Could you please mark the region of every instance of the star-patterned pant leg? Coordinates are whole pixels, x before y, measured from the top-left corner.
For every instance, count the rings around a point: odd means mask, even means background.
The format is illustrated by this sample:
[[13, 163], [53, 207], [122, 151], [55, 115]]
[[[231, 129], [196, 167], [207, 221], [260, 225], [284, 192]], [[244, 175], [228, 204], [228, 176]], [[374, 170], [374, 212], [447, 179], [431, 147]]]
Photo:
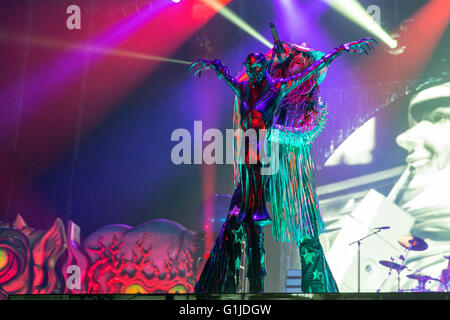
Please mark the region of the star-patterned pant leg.
[[338, 292], [337, 286], [327, 262], [321, 245], [319, 239], [315, 238], [308, 238], [301, 242], [299, 249], [302, 267], [302, 291], [310, 293], [321, 293]]
[[239, 209], [236, 205], [229, 213], [216, 240], [209, 256], [206, 262], [195, 288], [195, 293], [236, 293], [239, 283], [239, 274], [242, 240], [245, 235], [245, 231], [243, 226], [238, 220]]

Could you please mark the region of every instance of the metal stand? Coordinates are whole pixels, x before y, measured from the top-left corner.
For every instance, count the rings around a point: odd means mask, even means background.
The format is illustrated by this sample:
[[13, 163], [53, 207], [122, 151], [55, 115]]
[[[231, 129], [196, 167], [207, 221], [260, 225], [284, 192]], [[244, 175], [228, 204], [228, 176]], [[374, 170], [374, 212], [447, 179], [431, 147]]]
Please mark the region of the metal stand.
[[[409, 249], [405, 249], [405, 256], [401, 255], [399, 256], [399, 260], [402, 260], [402, 263], [396, 268], [392, 268], [392, 266], [390, 267], [389, 272], [386, 278], [385, 278], [377, 291], [378, 294], [384, 285], [387, 280], [391, 275], [393, 269], [395, 269], [397, 273], [397, 292], [402, 292], [405, 290], [401, 290], [400, 287], [400, 272], [404, 270], [405, 269], [409, 270], [406, 266], [405, 264], [406, 258], [409, 252]], [[392, 256], [391, 259], [392, 263], [394, 263], [394, 259]]]
[[402, 259], [401, 269], [397, 270], [398, 275], [397, 284], [397, 292], [401, 292], [400, 287], [400, 273], [405, 267], [405, 262], [407, 257], [410, 250], [407, 248], [405, 248], [405, 253], [406, 251], [404, 258], [401, 254], [399, 258], [401, 261]]
[[379, 229], [364, 237], [349, 244], [349, 246], [350, 246], [356, 243], [358, 244], [358, 293], [360, 293], [360, 256], [360, 249], [361, 241], [367, 238], [380, 232], [383, 229]]
[[[387, 276], [383, 281], [379, 288], [376, 292], [379, 293], [382, 288], [387, 280], [388, 279], [390, 278], [393, 268], [391, 267], [390, 266], [389, 272]], [[394, 259], [392, 256], [391, 259], [392, 263], [394, 260]]]
[[399, 269], [398, 271], [397, 269], [397, 292], [400, 292], [400, 272], [403, 271]]
[[242, 241], [240, 261], [239, 276], [239, 284], [238, 293], [247, 293], [248, 291], [249, 285], [248, 280], [246, 276], [247, 267], [246, 262], [246, 255], [245, 251], [246, 245], [246, 241], [244, 238]]

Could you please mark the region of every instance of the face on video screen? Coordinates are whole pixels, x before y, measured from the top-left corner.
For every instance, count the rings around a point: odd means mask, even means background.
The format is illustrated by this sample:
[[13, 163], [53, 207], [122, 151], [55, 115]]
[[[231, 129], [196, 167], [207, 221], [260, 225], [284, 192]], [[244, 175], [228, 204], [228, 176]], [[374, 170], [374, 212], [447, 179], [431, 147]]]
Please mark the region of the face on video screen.
[[421, 187], [433, 182], [433, 176], [443, 171], [450, 170], [450, 82], [423, 90], [414, 96], [409, 105], [409, 118], [411, 127], [397, 137], [396, 141], [398, 145], [408, 151], [408, 155], [406, 161], [413, 171], [414, 175], [413, 181]]

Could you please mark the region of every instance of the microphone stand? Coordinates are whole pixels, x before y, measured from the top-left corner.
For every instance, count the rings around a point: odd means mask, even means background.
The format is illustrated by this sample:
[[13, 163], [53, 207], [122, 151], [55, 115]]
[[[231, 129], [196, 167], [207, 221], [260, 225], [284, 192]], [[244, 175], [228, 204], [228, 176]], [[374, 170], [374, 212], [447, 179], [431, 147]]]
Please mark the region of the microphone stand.
[[377, 230], [366, 236], [349, 244], [349, 246], [350, 246], [356, 243], [358, 244], [358, 293], [360, 293], [360, 251], [361, 241], [367, 238], [380, 232], [383, 229], [377, 229]]

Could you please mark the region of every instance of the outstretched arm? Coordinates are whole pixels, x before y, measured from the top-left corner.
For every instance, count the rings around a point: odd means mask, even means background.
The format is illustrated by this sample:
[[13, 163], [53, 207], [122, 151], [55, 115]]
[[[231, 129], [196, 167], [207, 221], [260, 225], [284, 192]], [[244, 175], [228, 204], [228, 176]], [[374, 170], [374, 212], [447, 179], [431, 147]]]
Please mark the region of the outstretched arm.
[[216, 59], [214, 60], [210, 60], [198, 59], [190, 65], [188, 71], [192, 71], [195, 66], [199, 66], [198, 70], [193, 74], [201, 76], [202, 71], [208, 68], [212, 68], [216, 73], [219, 79], [223, 78], [228, 86], [229, 86], [239, 98], [240, 94], [240, 90], [238, 81], [234, 77], [230, 75], [229, 69], [222, 64], [220, 60]]
[[361, 53], [362, 51], [368, 55], [368, 51], [372, 50], [374, 47], [375, 40], [371, 38], [364, 38], [360, 40], [348, 43], [342, 45], [334, 49], [329, 53], [325, 55], [320, 59], [314, 62], [310, 67], [295, 75], [287, 78], [277, 79], [277, 80], [281, 85], [281, 92], [282, 96], [284, 96], [299, 86], [304, 82], [324, 68], [328, 67], [331, 63], [335, 59], [343, 52]]

